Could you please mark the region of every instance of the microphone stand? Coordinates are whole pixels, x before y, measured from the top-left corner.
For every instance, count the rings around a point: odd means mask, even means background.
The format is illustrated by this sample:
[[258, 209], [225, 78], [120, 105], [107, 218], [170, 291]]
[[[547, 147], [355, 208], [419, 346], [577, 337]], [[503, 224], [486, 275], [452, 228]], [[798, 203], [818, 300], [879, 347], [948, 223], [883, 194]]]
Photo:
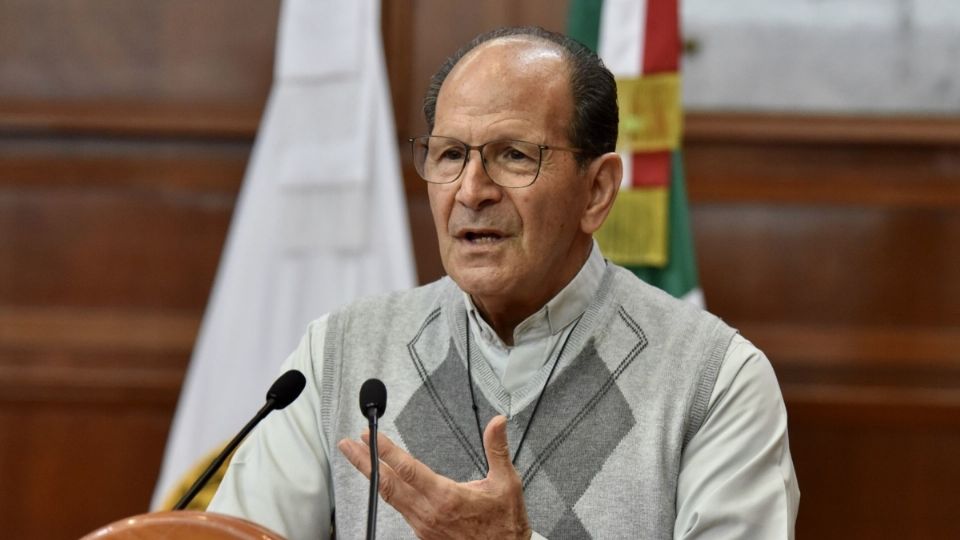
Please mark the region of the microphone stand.
[[367, 416], [370, 436], [369, 441], [371, 468], [368, 505], [368, 516], [366, 540], [374, 540], [375, 536], [378, 499], [379, 473], [379, 462], [377, 440], [378, 416], [376, 407], [371, 407], [367, 409]]
[[230, 454], [258, 423], [270, 413], [275, 407], [275, 399], [269, 397], [265, 404], [257, 413], [251, 421], [247, 423], [244, 427], [226, 446], [210, 464], [204, 472], [174, 506], [173, 510], [183, 510], [207, 483], [213, 475], [222, 465]]

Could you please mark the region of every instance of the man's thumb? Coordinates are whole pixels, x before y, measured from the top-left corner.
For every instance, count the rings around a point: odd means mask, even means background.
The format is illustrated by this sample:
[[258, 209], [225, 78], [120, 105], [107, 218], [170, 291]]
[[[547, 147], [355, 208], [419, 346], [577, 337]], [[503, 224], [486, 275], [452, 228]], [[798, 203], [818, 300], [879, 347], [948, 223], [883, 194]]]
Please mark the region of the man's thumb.
[[508, 473], [514, 469], [510, 460], [510, 454], [507, 437], [507, 420], [505, 416], [499, 415], [491, 419], [484, 432], [484, 445], [489, 467], [489, 476], [497, 476], [505, 473], [510, 474]]

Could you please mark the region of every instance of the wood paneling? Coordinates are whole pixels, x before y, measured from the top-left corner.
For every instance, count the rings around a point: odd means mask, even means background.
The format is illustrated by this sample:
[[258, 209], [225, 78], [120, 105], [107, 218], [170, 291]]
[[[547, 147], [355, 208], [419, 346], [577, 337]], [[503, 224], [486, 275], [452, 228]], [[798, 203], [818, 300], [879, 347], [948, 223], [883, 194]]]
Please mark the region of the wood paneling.
[[[879, 421], [872, 413], [887, 400], [860, 407], [861, 417], [839, 422], [835, 419], [837, 412], [851, 411], [849, 405], [816, 399], [823, 413], [812, 419], [796, 412], [800, 405], [788, 405], [791, 415], [790, 443], [803, 494], [796, 538], [865, 539], [889, 538], [896, 539], [955, 538], [960, 531], [952, 517], [955, 513], [955, 487], [960, 478], [954, 458], [960, 450], [960, 432], [956, 422], [931, 424], [925, 421], [915, 424]], [[911, 413], [924, 416], [929, 412], [912, 408]], [[951, 414], [956, 418], [956, 407]]]
[[69, 102], [23, 98], [5, 98], [0, 104], [0, 133], [77, 135], [90, 134], [100, 137], [114, 135], [122, 137], [139, 136], [152, 139], [159, 137], [197, 138], [204, 139], [216, 138], [249, 141], [255, 134], [264, 102], [260, 100], [235, 104], [219, 102], [155, 102], [88, 100]]
[[[149, 505], [150, 486], [155, 480], [172, 411], [172, 403], [164, 406], [146, 406], [134, 404], [85, 405], [71, 402], [12, 404], [0, 401], [0, 468], [3, 472], [3, 510], [4, 536], [9, 538], [52, 539], [76, 538], [98, 526], [126, 516], [141, 513]], [[127, 358], [128, 362], [135, 363], [137, 358]]]
[[[954, 277], [960, 274], [960, 250], [954, 249], [960, 240], [960, 212], [938, 209], [929, 211], [824, 205], [736, 203], [720, 204], [696, 204], [693, 214], [704, 289], [714, 310], [734, 320], [768, 320], [826, 324], [960, 325], [960, 285]], [[757, 294], [776, 289], [776, 294]]]
[[193, 311], [187, 312], [51, 307], [43, 308], [6, 308], [0, 309], [0, 402], [22, 406], [59, 403], [63, 405], [79, 404], [166, 407], [171, 405], [181, 382], [186, 359], [193, 345], [199, 320]]
[[0, 517], [6, 538], [73, 539], [99, 526], [147, 509], [182, 379], [216, 267], [259, 118], [270, 85], [278, 0], [155, 1], [151, 0], [13, 0], [0, 3], [0, 479]]
[[685, 155], [689, 170], [692, 199], [696, 202], [751, 202], [775, 204], [870, 206], [909, 208], [940, 208], [955, 212], [960, 206], [960, 189], [956, 181], [960, 166], [960, 158], [955, 151], [959, 143], [930, 145], [866, 144], [861, 141], [843, 143], [778, 141], [765, 143], [726, 140], [709, 142], [688, 138]]
[[278, 0], [163, 0], [6, 0], [0, 4], [0, 52], [0, 97], [71, 103], [110, 101], [136, 103], [147, 109], [159, 103], [260, 103], [270, 84], [274, 39], [278, 18]]
[[804, 143], [889, 143], [908, 146], [945, 144], [955, 146], [960, 140], [960, 117], [935, 117], [842, 115], [757, 113], [727, 112], [717, 114], [706, 111], [692, 111], [685, 119], [686, 141], [707, 141], [781, 142]]
[[[207, 297], [270, 80], [278, 0], [100, 0], [13, 0], [0, 3], [0, 479], [0, 520], [10, 538], [71, 538], [147, 507], [179, 387]], [[798, 538], [935, 538], [960, 536], [960, 526], [952, 516], [952, 492], [960, 478], [960, 317], [960, 118], [898, 118], [700, 113], [686, 116], [685, 160], [700, 273], [709, 306], [762, 348], [774, 364], [787, 402], [793, 455], [803, 492]], [[504, 24], [538, 24], [557, 31], [565, 26], [566, 2], [491, 0], [384, 1], [383, 33], [399, 142], [424, 130], [419, 104], [429, 77], [447, 55], [478, 33]], [[400, 144], [419, 278], [426, 282], [442, 274], [424, 185], [415, 175]]]
[[765, 351], [776, 368], [789, 412], [791, 448], [802, 492], [798, 538], [944, 538], [960, 536], [960, 525], [950, 518], [954, 487], [960, 479], [960, 468], [953, 459], [960, 449], [960, 264], [960, 119], [810, 117], [705, 114], [688, 114], [685, 158], [701, 280], [709, 306]]
[[0, 138], [0, 231], [0, 261], [0, 296], [5, 304], [24, 305], [124, 306], [134, 308], [202, 309], [214, 273], [249, 149], [249, 142], [217, 141], [120, 139], [91, 136], [30, 136]]
[[75, 538], [119, 517], [141, 513], [147, 508], [163, 450], [163, 446], [198, 323], [196, 313], [160, 313], [144, 310], [111, 310], [84, 308], [4, 308], [0, 312], [0, 472], [3, 477], [1, 513], [5, 537], [46, 539]]

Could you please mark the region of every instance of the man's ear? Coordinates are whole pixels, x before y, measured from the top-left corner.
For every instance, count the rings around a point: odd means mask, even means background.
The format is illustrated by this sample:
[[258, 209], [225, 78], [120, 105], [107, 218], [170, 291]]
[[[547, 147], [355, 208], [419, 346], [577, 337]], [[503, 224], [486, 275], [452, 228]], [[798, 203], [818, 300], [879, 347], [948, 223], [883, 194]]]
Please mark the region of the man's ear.
[[587, 171], [590, 178], [590, 199], [582, 217], [580, 225], [583, 232], [587, 234], [593, 234], [604, 222], [612, 207], [619, 189], [623, 173], [623, 167], [619, 153], [609, 152], [594, 159]]

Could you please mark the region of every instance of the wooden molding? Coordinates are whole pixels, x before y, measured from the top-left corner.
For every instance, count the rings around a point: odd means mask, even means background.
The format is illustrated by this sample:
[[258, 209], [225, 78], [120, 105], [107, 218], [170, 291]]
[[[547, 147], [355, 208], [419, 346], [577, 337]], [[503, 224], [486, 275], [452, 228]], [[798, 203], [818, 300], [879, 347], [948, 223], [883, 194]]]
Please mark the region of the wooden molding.
[[955, 354], [960, 348], [960, 330], [952, 328], [916, 328], [837, 325], [833, 326], [751, 323], [743, 323], [740, 327], [748, 338], [765, 352], [775, 367], [792, 420], [825, 424], [896, 426], [917, 428], [930, 425], [960, 427], [960, 361]]
[[960, 389], [906, 388], [891, 386], [868, 386], [832, 384], [783, 384], [781, 388], [792, 425], [840, 426], [869, 427], [885, 430], [900, 428], [920, 431], [934, 429], [960, 430]]
[[195, 340], [201, 318], [195, 313], [150, 312], [112, 309], [70, 308], [39, 308], [5, 307], [0, 309], [0, 348], [8, 349], [114, 351], [123, 351], [139, 353], [189, 353]]
[[168, 407], [175, 403], [201, 318], [196, 313], [160, 313], [112, 310], [16, 308], [2, 308], [0, 312], [0, 403], [22, 403], [92, 405], [157, 406]]
[[786, 362], [827, 368], [845, 365], [860, 367], [901, 365], [908, 359], [916, 367], [923, 366], [960, 371], [960, 358], [956, 355], [960, 347], [960, 329], [954, 328], [869, 326], [835, 325], [825, 326], [779, 323], [774, 324], [750, 321], [737, 325], [747, 337], [763, 348], [771, 357]]
[[922, 116], [824, 115], [820, 114], [774, 113], [705, 112], [688, 112], [685, 116], [685, 141], [721, 140], [730, 141], [818, 143], [919, 144], [960, 145], [960, 116], [948, 117]]
[[[0, 132], [116, 135], [120, 136], [217, 137], [249, 140], [255, 138], [264, 104], [238, 103], [234, 104], [155, 102], [5, 100], [0, 103]], [[795, 113], [759, 113], [693, 111], [685, 115], [685, 141], [715, 140], [767, 142], [773, 141], [801, 143], [822, 142], [884, 144], [923, 144], [960, 145], [960, 116], [951, 117], [844, 115], [803, 114]], [[409, 58], [394, 59], [403, 68]], [[390, 34], [391, 41], [400, 39]]]
[[6, 100], [0, 103], [0, 132], [47, 134], [93, 134], [105, 136], [195, 137], [252, 140], [256, 135], [262, 111], [262, 104], [253, 105], [249, 104], [144, 102], [88, 101], [26, 101]]

